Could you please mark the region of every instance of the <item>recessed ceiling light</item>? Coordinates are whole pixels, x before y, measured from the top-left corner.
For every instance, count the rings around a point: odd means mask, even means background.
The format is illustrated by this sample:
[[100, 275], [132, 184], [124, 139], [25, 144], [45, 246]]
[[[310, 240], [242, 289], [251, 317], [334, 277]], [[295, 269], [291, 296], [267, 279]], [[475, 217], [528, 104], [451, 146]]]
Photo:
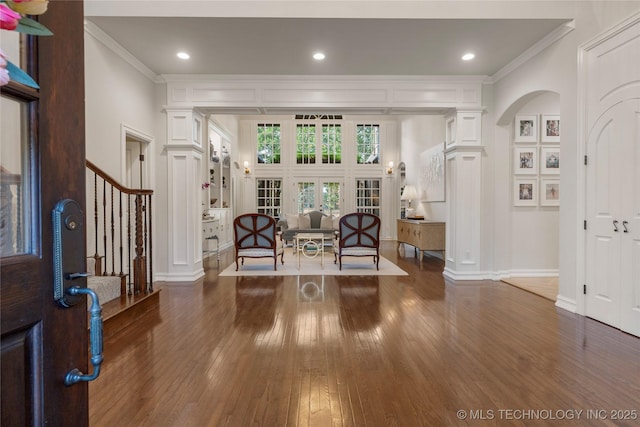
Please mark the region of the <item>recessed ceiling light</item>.
[[462, 56], [462, 60], [468, 61], [473, 59], [475, 58], [475, 54], [471, 53], [467, 53]]
[[321, 52], [317, 52], [313, 54], [313, 57], [314, 59], [319, 61], [325, 59], [325, 54]]
[[177, 55], [178, 58], [185, 60], [190, 58], [190, 55], [188, 53], [184, 52], [178, 52]]

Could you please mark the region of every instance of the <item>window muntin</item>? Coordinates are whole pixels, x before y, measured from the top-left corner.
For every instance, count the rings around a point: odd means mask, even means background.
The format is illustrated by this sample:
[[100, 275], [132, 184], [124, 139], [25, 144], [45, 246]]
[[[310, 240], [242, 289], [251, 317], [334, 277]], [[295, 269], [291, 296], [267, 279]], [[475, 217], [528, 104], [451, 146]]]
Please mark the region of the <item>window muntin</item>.
[[313, 124], [298, 124], [296, 127], [296, 164], [316, 164], [316, 126]]
[[380, 217], [380, 203], [381, 183], [381, 179], [377, 178], [360, 178], [356, 180], [356, 212], [361, 212], [374, 214]]
[[306, 213], [316, 209], [315, 206], [315, 182], [298, 182], [298, 213]]
[[342, 136], [342, 129], [340, 124], [322, 124], [322, 164], [341, 164], [342, 148], [341, 142]]
[[257, 186], [257, 212], [271, 216], [275, 218], [280, 216], [281, 212], [282, 198], [282, 179], [259, 178], [256, 180]]
[[332, 215], [340, 215], [340, 202], [341, 182], [322, 182], [322, 210], [325, 214]]
[[360, 124], [356, 126], [356, 143], [357, 155], [356, 153], [357, 164], [378, 164], [380, 161], [379, 157], [380, 149], [380, 126], [376, 124]]
[[279, 164], [281, 161], [281, 128], [280, 124], [257, 124], [257, 163], [266, 164]]

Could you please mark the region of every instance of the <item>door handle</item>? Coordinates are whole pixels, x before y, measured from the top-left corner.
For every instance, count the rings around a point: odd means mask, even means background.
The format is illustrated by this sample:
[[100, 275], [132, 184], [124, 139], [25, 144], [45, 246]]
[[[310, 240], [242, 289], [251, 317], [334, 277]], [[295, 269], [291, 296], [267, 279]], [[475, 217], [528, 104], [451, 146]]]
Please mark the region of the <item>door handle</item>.
[[628, 221], [624, 220], [622, 223], [624, 229], [624, 233], [628, 233], [628, 227], [627, 229]]
[[619, 231], [618, 228], [618, 222], [617, 220], [613, 220], [614, 232], [618, 232]]
[[101, 313], [102, 311], [97, 294], [92, 290], [88, 288], [84, 288], [73, 287], [66, 291], [71, 295], [85, 294], [91, 296], [92, 300], [91, 308], [89, 309], [90, 317], [90, 338], [91, 362], [94, 368], [92, 374], [83, 374], [77, 367], [68, 372], [65, 377], [65, 385], [69, 386], [81, 381], [91, 381], [96, 379], [99, 375], [103, 357], [102, 353], [103, 341], [102, 331], [103, 325]]
[[84, 243], [85, 235], [84, 230], [83, 213], [76, 201], [69, 199], [64, 199], [57, 203], [52, 213], [53, 233], [54, 300], [64, 308], [69, 308], [82, 301], [81, 295], [88, 295], [93, 299], [89, 312], [91, 362], [94, 368], [92, 374], [88, 375], [75, 368], [67, 373], [64, 380], [66, 387], [81, 381], [92, 381], [98, 377], [103, 359], [102, 353], [103, 339], [102, 329], [103, 324], [101, 315], [102, 311], [97, 294], [92, 290], [86, 287], [86, 280], [91, 274], [83, 272], [84, 268], [85, 248]]

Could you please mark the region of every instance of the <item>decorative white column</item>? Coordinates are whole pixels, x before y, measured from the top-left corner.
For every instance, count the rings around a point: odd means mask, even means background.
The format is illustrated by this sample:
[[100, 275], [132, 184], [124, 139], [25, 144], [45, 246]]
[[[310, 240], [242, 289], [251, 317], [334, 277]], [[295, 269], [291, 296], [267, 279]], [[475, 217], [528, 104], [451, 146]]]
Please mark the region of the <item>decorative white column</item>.
[[165, 147], [168, 160], [167, 182], [168, 190], [168, 231], [168, 271], [165, 279], [170, 282], [190, 282], [204, 276], [202, 261], [202, 190], [201, 186], [203, 181], [202, 162], [204, 127], [204, 117], [191, 109], [177, 109], [167, 108], [167, 143]]
[[458, 109], [445, 117], [446, 127], [446, 194], [447, 206], [445, 267], [443, 275], [448, 278], [456, 280], [477, 280], [483, 278], [480, 262], [481, 234], [481, 176], [482, 156], [481, 127], [482, 109]]

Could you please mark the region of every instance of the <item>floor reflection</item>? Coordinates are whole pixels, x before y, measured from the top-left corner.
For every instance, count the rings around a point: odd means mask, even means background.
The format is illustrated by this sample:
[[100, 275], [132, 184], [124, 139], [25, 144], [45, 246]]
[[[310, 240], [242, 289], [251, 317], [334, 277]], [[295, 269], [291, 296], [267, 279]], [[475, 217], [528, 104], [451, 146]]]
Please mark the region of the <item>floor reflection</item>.
[[379, 325], [381, 318], [379, 306], [379, 277], [366, 277], [366, 279], [358, 276], [344, 276], [338, 281], [339, 293], [339, 303], [340, 319], [342, 326], [345, 330], [358, 331], [371, 330]]
[[298, 300], [301, 302], [322, 302], [325, 298], [324, 288], [325, 288], [325, 276], [297, 276]]
[[258, 332], [271, 329], [275, 323], [278, 288], [282, 285], [283, 277], [273, 277], [266, 281], [261, 277], [242, 276], [237, 278], [236, 283], [236, 293], [235, 297], [236, 307], [236, 311], [234, 323], [236, 327], [253, 332]]

